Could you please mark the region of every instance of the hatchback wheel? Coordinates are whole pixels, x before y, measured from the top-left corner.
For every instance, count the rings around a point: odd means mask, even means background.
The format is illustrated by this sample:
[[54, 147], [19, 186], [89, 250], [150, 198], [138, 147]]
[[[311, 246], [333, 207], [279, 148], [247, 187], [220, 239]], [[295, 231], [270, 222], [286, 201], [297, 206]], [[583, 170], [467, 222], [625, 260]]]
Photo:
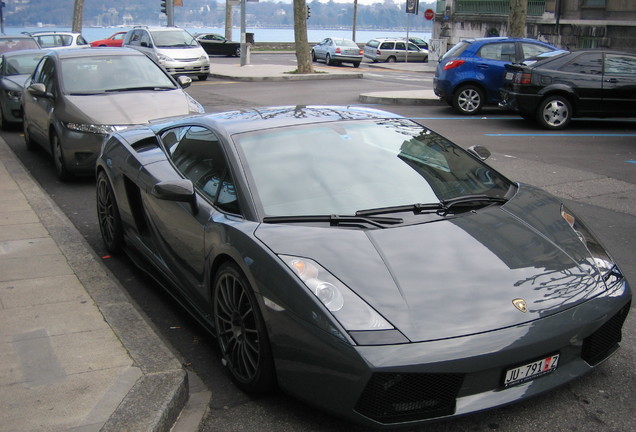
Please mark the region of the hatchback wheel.
[[27, 122], [25, 117], [23, 117], [23, 132], [26, 148], [29, 151], [33, 151], [37, 150], [37, 145], [32, 139], [28, 131]]
[[97, 212], [99, 225], [102, 238], [108, 252], [112, 254], [120, 252], [124, 244], [124, 237], [121, 219], [118, 207], [113, 190], [107, 175], [102, 171], [98, 174], [96, 189]]
[[57, 134], [53, 133], [51, 140], [51, 151], [53, 162], [56, 172], [58, 179], [64, 181], [69, 180], [72, 176], [67, 170], [63, 155], [62, 146], [59, 138]]
[[248, 282], [236, 265], [232, 263], [226, 263], [221, 266], [215, 278], [213, 295], [214, 303], [214, 314], [216, 334], [223, 358], [223, 362], [230, 372], [233, 379], [242, 390], [253, 393], [262, 393], [272, 389], [275, 382], [275, 376], [272, 356], [264, 321], [261, 315], [253, 292]]
[[566, 98], [556, 95], [546, 98], [539, 106], [537, 112], [537, 120], [542, 126], [548, 129], [563, 129], [570, 123], [572, 116], [572, 110], [570, 102]]
[[471, 85], [467, 85], [458, 89], [455, 93], [453, 99], [453, 106], [460, 114], [469, 115], [477, 114], [483, 108], [484, 102], [484, 98], [483, 91], [478, 87]]

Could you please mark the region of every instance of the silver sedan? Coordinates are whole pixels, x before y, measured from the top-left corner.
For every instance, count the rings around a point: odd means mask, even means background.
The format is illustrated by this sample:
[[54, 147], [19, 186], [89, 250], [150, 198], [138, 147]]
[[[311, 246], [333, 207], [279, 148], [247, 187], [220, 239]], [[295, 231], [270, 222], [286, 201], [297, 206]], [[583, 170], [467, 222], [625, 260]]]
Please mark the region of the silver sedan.
[[348, 39], [338, 38], [326, 38], [322, 41], [313, 47], [311, 51], [313, 61], [324, 60], [327, 65], [346, 63], [352, 63], [354, 67], [358, 68], [363, 58], [363, 50], [353, 41]]

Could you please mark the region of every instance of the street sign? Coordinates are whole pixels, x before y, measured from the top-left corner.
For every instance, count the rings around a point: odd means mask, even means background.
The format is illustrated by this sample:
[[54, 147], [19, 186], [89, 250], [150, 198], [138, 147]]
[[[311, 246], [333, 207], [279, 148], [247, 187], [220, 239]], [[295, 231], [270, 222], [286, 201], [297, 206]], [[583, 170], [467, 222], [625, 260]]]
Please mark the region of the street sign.
[[431, 9], [427, 9], [424, 14], [425, 19], [428, 20], [432, 20], [435, 16], [435, 14], [433, 10]]

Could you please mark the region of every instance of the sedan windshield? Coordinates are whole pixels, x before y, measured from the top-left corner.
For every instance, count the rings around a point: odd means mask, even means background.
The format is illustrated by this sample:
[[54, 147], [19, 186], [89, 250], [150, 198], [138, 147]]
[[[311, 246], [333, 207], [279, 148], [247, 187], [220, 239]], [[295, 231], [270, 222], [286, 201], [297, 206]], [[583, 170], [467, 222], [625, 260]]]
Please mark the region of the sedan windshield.
[[175, 89], [176, 85], [154, 62], [144, 55], [97, 56], [91, 57], [66, 58], [62, 60], [63, 91], [67, 94], [92, 94], [109, 92], [126, 91], [141, 89]]
[[386, 119], [371, 121], [348, 121], [316, 124], [261, 131], [234, 136], [253, 191], [265, 216], [334, 215], [351, 215], [362, 210], [418, 205], [435, 204], [466, 195], [478, 195], [495, 198], [504, 198], [512, 184], [493, 170], [441, 136], [409, 120], [403, 119]]

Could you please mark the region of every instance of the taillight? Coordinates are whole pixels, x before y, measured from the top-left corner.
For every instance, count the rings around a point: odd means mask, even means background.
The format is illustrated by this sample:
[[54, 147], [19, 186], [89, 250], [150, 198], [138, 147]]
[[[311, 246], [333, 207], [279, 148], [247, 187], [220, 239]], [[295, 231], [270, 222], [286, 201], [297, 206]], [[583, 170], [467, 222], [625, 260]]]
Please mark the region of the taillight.
[[443, 70], [447, 70], [459, 67], [460, 66], [466, 62], [463, 60], [450, 60], [444, 65]]
[[337, 53], [335, 54], [340, 54], [341, 52], [341, 51], [340, 47], [337, 47], [335, 51]]
[[381, 51], [378, 49], [376, 52], [377, 55], [381, 55]]
[[516, 72], [515, 75], [513, 79], [514, 83], [521, 84], [529, 85], [531, 82], [531, 73], [527, 72]]
[[363, 55], [363, 51], [361, 48], [359, 51], [359, 55]]

